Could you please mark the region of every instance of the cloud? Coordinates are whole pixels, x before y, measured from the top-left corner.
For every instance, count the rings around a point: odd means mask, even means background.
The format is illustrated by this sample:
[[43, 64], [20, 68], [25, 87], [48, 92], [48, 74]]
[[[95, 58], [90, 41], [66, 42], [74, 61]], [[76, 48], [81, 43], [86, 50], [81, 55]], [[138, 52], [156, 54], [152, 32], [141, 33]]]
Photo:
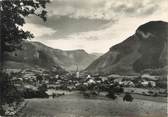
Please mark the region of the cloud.
[[44, 36], [49, 36], [57, 32], [55, 31], [57, 30], [51, 29], [53, 28], [46, 27], [42, 25], [35, 24], [29, 23], [28, 23], [24, 25], [23, 29], [26, 31], [31, 31], [34, 35], [36, 38]]
[[90, 1], [84, 0], [54, 0], [49, 4], [48, 5], [48, 20], [45, 24], [40, 18], [36, 17], [29, 17], [27, 20], [28, 23], [31, 23], [44, 26], [58, 31], [53, 34], [54, 35], [45, 36], [45, 38], [50, 39], [54, 39], [65, 38], [70, 35], [77, 33], [87, 32], [92, 31], [96, 31], [101, 30], [104, 26], [104, 29], [109, 27], [109, 23], [115, 24], [116, 23], [123, 18], [132, 17], [132, 18], [136, 17], [140, 17], [141, 18], [150, 16], [161, 9], [165, 3], [166, 0], [160, 0], [158, 5], [158, 0], [139, 0], [141, 1], [135, 0], [88, 0]]
[[[47, 22], [44, 23], [40, 18], [34, 17], [29, 17], [29, 19], [27, 19], [28, 24], [29, 23], [33, 23], [32, 22], [37, 25], [42, 25], [46, 27], [49, 27], [57, 31], [58, 32], [56, 32], [52, 35], [49, 37], [52, 39], [56, 39], [65, 37], [65, 38], [70, 35], [76, 33], [92, 31], [94, 31], [102, 29], [104, 25], [110, 23], [108, 22], [112, 22], [113, 21], [97, 19], [93, 19], [81, 18], [77, 19], [66, 16], [57, 16], [55, 15], [53, 16], [48, 17], [48, 18]], [[114, 20], [113, 22], [115, 22]]]
[[[49, 6], [49, 16], [55, 15], [60, 16], [68, 16], [74, 18], [80, 18], [82, 17], [92, 19], [104, 19], [108, 20], [110, 19], [114, 19], [120, 16], [121, 15], [128, 15], [137, 16], [146, 15], [150, 15], [155, 11], [158, 9], [158, 1], [156, 0], [139, 0], [141, 1], [135, 0], [93, 0], [88, 0], [90, 1], [82, 0], [53, 0], [51, 4]], [[162, 3], [163, 0], [161, 0]]]
[[53, 2], [47, 6], [49, 12], [48, 17], [48, 21], [44, 23], [40, 18], [34, 17], [29, 17], [26, 21], [33, 26], [29, 26], [37, 35], [38, 36], [34, 39], [54, 48], [65, 49], [65, 50], [74, 49], [84, 49], [88, 52], [92, 53], [93, 52], [104, 52], [108, 51], [110, 47], [125, 40], [128, 37], [135, 33], [135, 31], [140, 25], [153, 20], [159, 20], [168, 21], [168, 16], [166, 11], [168, 10], [168, 1], [166, 0], [107, 0], [53, 0]]

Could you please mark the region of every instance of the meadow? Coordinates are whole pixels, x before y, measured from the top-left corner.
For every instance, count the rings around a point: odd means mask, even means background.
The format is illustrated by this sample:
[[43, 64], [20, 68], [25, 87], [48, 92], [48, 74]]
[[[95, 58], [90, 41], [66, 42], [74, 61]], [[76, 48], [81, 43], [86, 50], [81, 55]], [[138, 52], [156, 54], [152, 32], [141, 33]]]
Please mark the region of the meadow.
[[52, 99], [30, 99], [26, 100], [27, 104], [26, 106], [18, 116], [21, 117], [167, 117], [167, 103], [163, 102], [146, 100], [140, 99], [134, 99], [133, 102], [124, 102], [121, 97], [119, 97], [115, 100], [114, 100], [107, 98], [95, 97], [97, 98], [84, 98], [81, 94], [77, 93], [72, 94], [59, 97]]

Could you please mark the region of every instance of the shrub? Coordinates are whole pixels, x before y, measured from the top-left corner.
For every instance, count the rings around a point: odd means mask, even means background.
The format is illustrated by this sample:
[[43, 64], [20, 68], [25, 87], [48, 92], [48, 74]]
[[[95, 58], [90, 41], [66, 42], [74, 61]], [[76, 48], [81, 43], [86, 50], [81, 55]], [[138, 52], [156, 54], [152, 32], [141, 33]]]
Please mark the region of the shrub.
[[21, 92], [19, 92], [12, 82], [12, 80], [11, 82], [12, 76], [4, 72], [0, 71], [0, 115], [4, 115], [4, 111], [2, 107], [2, 105], [7, 104], [12, 104], [13, 102], [17, 102], [15, 103], [22, 101], [23, 98], [22, 97]]
[[133, 101], [133, 97], [130, 95], [132, 94], [126, 93], [124, 97], [123, 96], [123, 101], [127, 101], [132, 102]]
[[107, 97], [108, 97], [114, 100], [117, 99], [117, 96], [116, 96], [114, 91], [109, 91], [107, 95]]
[[19, 101], [22, 97], [21, 96], [21, 92], [19, 92], [12, 82], [12, 80], [11, 82], [12, 76], [7, 74], [3, 72], [0, 72], [0, 77], [1, 75], [0, 82], [0, 92], [1, 100], [2, 104], [8, 103], [8, 104]]
[[91, 95], [92, 94], [88, 91], [84, 91], [83, 94], [83, 95], [85, 98], [89, 98]]
[[48, 94], [43, 91], [36, 90], [38, 91], [30, 89], [26, 89], [23, 93], [23, 97], [26, 98], [30, 99], [31, 98], [47, 98], [50, 96]]
[[154, 92], [152, 91], [148, 91], [149, 94], [154, 94]]

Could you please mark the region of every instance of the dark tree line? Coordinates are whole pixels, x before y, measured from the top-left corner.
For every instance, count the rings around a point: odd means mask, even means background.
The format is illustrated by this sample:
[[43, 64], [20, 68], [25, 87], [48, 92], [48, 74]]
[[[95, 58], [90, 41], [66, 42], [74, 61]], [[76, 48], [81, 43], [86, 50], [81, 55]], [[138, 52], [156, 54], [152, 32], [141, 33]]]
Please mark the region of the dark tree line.
[[20, 43], [24, 40], [29, 39], [34, 37], [32, 33], [28, 31], [24, 31], [22, 28], [22, 26], [26, 23], [25, 21], [25, 17], [32, 15], [38, 16], [39, 17], [44, 21], [46, 21], [47, 20], [46, 15], [47, 17], [46, 4], [50, 2], [49, 0], [1, 0], [0, 3], [0, 115], [2, 115], [4, 114], [3, 110], [2, 105], [6, 103], [11, 103], [17, 99], [18, 99], [20, 95], [15, 95], [16, 93], [16, 89], [10, 80], [13, 77], [8, 75], [4, 72], [3, 67], [4, 60], [3, 56], [5, 52], [11, 52], [16, 50], [17, 49], [21, 49], [22, 43]]

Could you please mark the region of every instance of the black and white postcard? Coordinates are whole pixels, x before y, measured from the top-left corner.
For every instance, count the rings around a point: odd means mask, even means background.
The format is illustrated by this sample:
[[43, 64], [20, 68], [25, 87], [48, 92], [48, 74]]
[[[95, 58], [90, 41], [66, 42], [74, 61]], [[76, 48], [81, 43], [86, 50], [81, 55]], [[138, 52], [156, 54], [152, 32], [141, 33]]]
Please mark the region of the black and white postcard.
[[168, 0], [0, 0], [0, 117], [168, 117], [167, 105], [168, 89], [167, 87], [168, 65]]

